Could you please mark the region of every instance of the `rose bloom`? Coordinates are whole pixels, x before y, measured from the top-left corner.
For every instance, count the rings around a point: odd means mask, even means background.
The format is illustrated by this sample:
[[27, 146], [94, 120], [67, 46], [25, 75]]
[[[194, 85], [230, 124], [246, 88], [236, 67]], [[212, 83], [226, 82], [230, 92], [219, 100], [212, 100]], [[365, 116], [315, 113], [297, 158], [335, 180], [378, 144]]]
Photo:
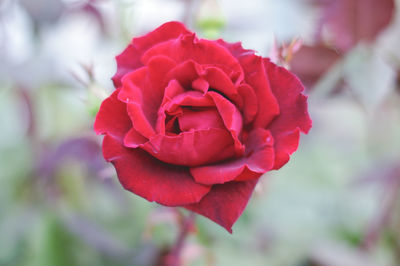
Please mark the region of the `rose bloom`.
[[103, 157], [114, 165], [120, 182], [124, 188], [148, 200], [167, 206], [180, 206], [209, 218], [231, 232], [231, 227], [243, 211], [260, 177], [268, 171], [278, 169], [288, 162], [290, 156], [298, 147], [300, 132], [307, 133], [312, 125], [307, 110], [307, 97], [302, 94], [304, 88], [299, 80], [287, 70], [274, 64], [267, 58], [260, 57], [252, 50], [246, 50], [238, 43], [228, 43], [222, 40], [215, 41], [199, 39], [180, 22], [168, 22], [146, 35], [133, 39], [126, 49], [117, 57], [117, 72], [113, 78], [116, 90], [103, 102], [97, 115], [94, 127], [97, 134], [104, 134], [103, 145]]

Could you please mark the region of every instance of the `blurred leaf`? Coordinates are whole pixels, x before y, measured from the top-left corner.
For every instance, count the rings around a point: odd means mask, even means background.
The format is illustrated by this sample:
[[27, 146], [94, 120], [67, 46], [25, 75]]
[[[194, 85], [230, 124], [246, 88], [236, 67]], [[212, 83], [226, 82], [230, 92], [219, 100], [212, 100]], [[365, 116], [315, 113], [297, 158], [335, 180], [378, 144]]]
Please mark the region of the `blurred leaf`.
[[321, 44], [311, 45], [305, 45], [301, 46], [299, 50], [293, 54], [292, 60], [290, 62], [290, 70], [298, 76], [305, 86], [309, 87], [316, 83], [342, 56], [335, 50], [325, 45]]
[[37, 218], [37, 213], [28, 207], [23, 206], [23, 207], [13, 205], [1, 209], [6, 212], [7, 216], [2, 216], [0, 213], [0, 265], [19, 265], [27, 255], [27, 251], [29, 247], [28, 240], [29, 232], [33, 231]]
[[94, 175], [99, 172], [103, 168], [105, 164], [101, 154], [101, 149], [99, 143], [90, 137], [78, 137], [74, 138], [70, 138], [65, 140], [55, 147], [44, 154], [43, 158], [41, 158], [38, 169], [39, 174], [45, 178], [49, 178], [54, 177], [56, 171], [59, 166], [67, 159], [73, 159], [78, 162], [84, 162], [84, 164], [88, 169]]
[[352, 231], [350, 229], [343, 227], [338, 230], [337, 234], [340, 239], [345, 241], [350, 245], [356, 247], [358, 247], [362, 242], [363, 236], [362, 232]]
[[102, 228], [97, 224], [93, 221], [91, 221], [84, 217], [76, 214], [70, 214], [64, 217], [64, 222], [68, 229], [70, 231], [80, 238], [100, 253], [111, 257], [118, 258], [128, 258], [130, 249], [125, 246], [124, 244], [119, 241], [109, 232]]
[[348, 51], [360, 41], [374, 41], [374, 40], [380, 32], [388, 26], [392, 19], [394, 12], [394, 0], [322, 0], [323, 13], [322, 14], [321, 24], [326, 26], [333, 34], [331, 40], [341, 51]]
[[49, 213], [43, 217], [43, 219], [36, 236], [34, 239], [33, 253], [29, 260], [29, 265], [34, 266], [63, 266], [78, 265], [73, 252], [72, 247], [74, 247], [74, 242], [72, 237], [65, 229], [57, 218], [52, 214]]

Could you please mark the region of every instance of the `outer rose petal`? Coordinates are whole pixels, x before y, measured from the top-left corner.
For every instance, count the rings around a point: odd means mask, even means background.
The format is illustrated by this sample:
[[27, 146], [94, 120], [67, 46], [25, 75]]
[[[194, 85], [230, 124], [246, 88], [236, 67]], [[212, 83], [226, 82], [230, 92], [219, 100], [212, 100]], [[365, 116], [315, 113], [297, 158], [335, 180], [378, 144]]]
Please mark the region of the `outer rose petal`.
[[156, 92], [152, 94], [149, 90], [141, 89], [146, 87], [147, 83], [147, 76], [148, 70], [145, 66], [126, 75], [123, 80], [123, 85], [119, 94], [118, 99], [127, 103], [127, 112], [133, 123], [133, 127], [141, 134], [148, 139], [155, 134], [155, 122], [157, 118], [156, 105], [158, 100], [161, 101], [161, 92]]
[[188, 209], [207, 217], [222, 226], [232, 234], [232, 226], [242, 213], [245, 208], [257, 182], [258, 182], [258, 179], [242, 182], [231, 182], [220, 185], [214, 185], [209, 193], [198, 203], [185, 206]]
[[248, 54], [240, 57], [240, 62], [244, 70], [246, 83], [250, 85], [254, 90], [258, 100], [258, 112], [254, 118], [253, 127], [260, 127], [265, 128], [272, 120], [272, 119], [278, 115], [280, 111], [279, 106], [275, 97], [271, 89], [271, 86], [269, 80], [270, 77], [265, 74], [265, 70], [262, 58], [258, 56]]
[[115, 88], [119, 88], [122, 84], [121, 80], [124, 75], [135, 69], [142, 67], [143, 65], [140, 60], [140, 55], [141, 57], [142, 52], [137, 49], [133, 44], [129, 44], [125, 49], [120, 55], [116, 56], [117, 67], [117, 71], [116, 73], [112, 78]]
[[154, 158], [141, 149], [132, 149], [124, 147], [118, 140], [106, 134], [103, 141], [103, 154], [105, 159], [113, 164], [117, 171], [118, 177], [123, 187], [128, 190], [150, 201], [154, 201], [167, 206], [179, 206], [199, 202], [210, 190], [211, 187], [195, 183], [186, 167], [181, 167], [163, 163]]
[[97, 134], [107, 134], [121, 140], [125, 134], [132, 126], [130, 119], [126, 111], [126, 104], [118, 100], [117, 96], [120, 90], [116, 89], [107, 99], [105, 99], [102, 103], [98, 112], [96, 118], [94, 125], [94, 129]]
[[278, 140], [275, 145], [275, 160], [274, 169], [278, 169], [280, 168], [288, 162], [292, 153], [297, 150], [299, 142], [300, 136], [300, 132], [299, 128], [298, 128], [294, 130], [294, 131], [282, 134], [277, 134], [279, 135], [277, 136]]
[[131, 43], [121, 54], [116, 57], [117, 65], [117, 72], [112, 79], [116, 88], [120, 87], [122, 85], [121, 80], [124, 75], [134, 70], [143, 66], [143, 64], [140, 60], [143, 53], [152, 46], [158, 43], [173, 39], [177, 37], [182, 34], [190, 33], [182, 23], [176, 22], [167, 22], [159, 27], [155, 30], [143, 36], [138, 38], [134, 38]]
[[311, 127], [312, 123], [307, 110], [307, 97], [302, 94], [304, 88], [299, 80], [292, 74], [285, 69], [277, 66], [269, 61], [268, 59], [264, 59], [264, 62], [267, 74], [270, 80], [271, 87], [278, 101], [281, 112], [279, 116], [274, 119], [268, 127], [272, 134], [275, 140], [276, 161], [273, 169], [278, 169], [284, 165], [289, 159], [289, 155], [291, 154], [297, 149], [299, 136], [299, 130], [307, 134]]

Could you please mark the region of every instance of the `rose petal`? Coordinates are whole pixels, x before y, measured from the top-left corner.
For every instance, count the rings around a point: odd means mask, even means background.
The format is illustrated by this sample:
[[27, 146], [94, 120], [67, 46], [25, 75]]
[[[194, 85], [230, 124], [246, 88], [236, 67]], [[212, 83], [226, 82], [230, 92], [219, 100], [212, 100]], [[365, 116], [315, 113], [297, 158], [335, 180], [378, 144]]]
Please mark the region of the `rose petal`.
[[182, 34], [190, 33], [185, 27], [182, 23], [176, 22], [167, 22], [159, 27], [155, 30], [141, 37], [133, 39], [131, 44], [119, 55], [116, 57], [117, 65], [117, 72], [112, 79], [116, 88], [120, 87], [122, 84], [121, 80], [124, 75], [134, 70], [143, 66], [142, 61], [141, 63], [140, 59], [143, 53], [149, 48], [155, 44], [169, 40], [177, 37]]
[[97, 134], [108, 134], [118, 139], [122, 139], [126, 133], [132, 126], [132, 124], [126, 111], [126, 104], [118, 100], [117, 96], [120, 91], [121, 90], [117, 89], [106, 99], [102, 103], [96, 117], [94, 125], [94, 129]]
[[232, 139], [230, 133], [225, 129], [211, 128], [204, 130], [195, 130], [186, 132], [182, 132], [178, 135], [173, 136], [163, 135], [157, 135], [152, 138], [148, 142], [141, 146], [142, 148], [155, 157], [164, 162], [172, 164], [190, 166], [197, 166], [223, 160], [232, 157], [235, 153]]
[[183, 114], [178, 117], [179, 124], [181, 131], [199, 130], [203, 129], [208, 130], [206, 129], [214, 128], [225, 129], [225, 126], [216, 108], [212, 108], [208, 107], [209, 108], [202, 108], [199, 110], [191, 110], [183, 107]]
[[240, 82], [243, 77], [243, 72], [239, 63], [226, 48], [213, 41], [206, 40], [202, 39], [198, 40], [194, 34], [185, 34], [174, 40], [167, 41], [153, 46], [144, 53], [142, 57], [142, 62], [146, 63], [149, 60], [154, 56], [161, 55], [166, 55], [179, 64], [188, 60], [192, 60], [201, 65], [208, 65], [217, 67], [224, 71], [233, 82]]
[[293, 75], [285, 69], [277, 66], [269, 61], [268, 59], [263, 59], [273, 92], [277, 99], [280, 107], [281, 113], [268, 127], [274, 137], [275, 143], [275, 151], [280, 154], [276, 154], [277, 161], [275, 163], [274, 169], [278, 169], [287, 162], [289, 155], [293, 153], [297, 148], [298, 138], [299, 137], [298, 130], [307, 133], [311, 127], [312, 123], [307, 110], [307, 97], [302, 94], [304, 88], [299, 80]]
[[166, 84], [164, 80], [165, 74], [171, 70], [176, 65], [171, 60], [163, 56], [158, 56], [153, 58], [148, 63], [148, 65], [125, 75], [122, 81], [121, 91], [118, 96], [120, 100], [126, 102], [128, 107], [128, 113], [132, 120], [133, 126], [139, 133], [148, 138], [155, 134], [155, 130], [157, 122], [158, 109], [162, 101]]
[[106, 134], [103, 141], [103, 154], [105, 159], [113, 164], [117, 171], [118, 177], [123, 187], [128, 190], [150, 201], [154, 201], [167, 206], [179, 206], [194, 203], [200, 201], [210, 190], [211, 187], [195, 183], [187, 168], [175, 166], [161, 162], [149, 155], [144, 151], [140, 149], [134, 149], [126, 148], [116, 139]]
[[176, 79], [171, 79], [173, 80], [170, 80], [166, 88], [165, 89], [163, 99], [161, 105], [162, 106], [163, 106], [168, 102], [169, 102], [175, 97], [185, 92], [185, 90]]
[[187, 205], [185, 208], [200, 214], [208, 218], [222, 226], [232, 234], [232, 226], [243, 212], [253, 191], [259, 179], [255, 179], [244, 182], [231, 182], [220, 185], [214, 185], [206, 196], [198, 203]]
[[202, 67], [198, 64], [192, 60], [188, 60], [184, 62], [179, 64], [174, 68], [169, 71], [164, 77], [168, 80], [172, 80], [174, 79], [178, 81], [181, 86], [187, 90], [192, 90], [191, 86], [192, 84], [199, 76], [198, 71], [202, 71]]
[[181, 86], [189, 90], [196, 90], [204, 93], [205, 94], [209, 89], [217, 92], [236, 104], [239, 108], [243, 106], [243, 101], [240, 97], [237, 87], [234, 85], [232, 81], [225, 72], [218, 68], [213, 66], [201, 65], [196, 62], [192, 60], [188, 60], [178, 65], [169, 72], [167, 73], [166, 78], [168, 80], [177, 80]]
[[238, 100], [239, 95], [237, 89], [230, 78], [221, 69], [214, 67], [205, 67], [204, 71], [199, 75], [209, 84], [209, 89], [212, 89], [216, 91], [220, 94], [227, 98], [231, 101], [236, 103]]
[[234, 181], [247, 181], [257, 179], [264, 174], [260, 173], [254, 172], [250, 170], [246, 167], [245, 167], [241, 174], [236, 177]]
[[254, 55], [242, 55], [239, 60], [244, 70], [246, 83], [252, 87], [257, 97], [258, 101], [258, 112], [254, 119], [253, 127], [260, 127], [264, 128], [278, 115], [280, 111], [279, 106], [275, 97], [271, 89], [271, 86], [269, 80], [270, 77], [266, 75], [266, 73], [263, 62], [261, 57]]
[[177, 80], [174, 79], [170, 80], [166, 88], [165, 89], [163, 99], [161, 105], [161, 106], [158, 111], [158, 114], [156, 128], [157, 133], [161, 134], [165, 134], [166, 127], [165, 124], [166, 116], [164, 106], [168, 104], [167, 103], [171, 102], [173, 98], [181, 94], [185, 91], [183, 87], [181, 86]]
[[116, 56], [117, 67], [117, 71], [116, 73], [112, 78], [115, 88], [119, 88], [122, 84], [121, 80], [124, 75], [134, 70], [143, 66], [143, 65], [140, 60], [140, 55], [141, 57], [142, 52], [137, 49], [133, 44], [129, 44], [120, 55]]
[[275, 145], [275, 163], [273, 169], [278, 169], [280, 168], [288, 162], [292, 153], [297, 150], [299, 142], [300, 136], [300, 130], [301, 129], [297, 128], [293, 131], [280, 134], [276, 134], [275, 136], [278, 140]]
[[217, 42], [221, 45], [228, 49], [235, 58], [239, 58], [239, 57], [247, 55], [252, 55], [256, 52], [254, 50], [248, 49], [244, 49], [242, 46], [241, 42], [230, 43], [225, 41], [221, 39], [218, 39]]
[[146, 143], [148, 140], [147, 138], [143, 137], [140, 133], [136, 131], [136, 129], [132, 127], [126, 134], [123, 140], [123, 142], [126, 147], [137, 148], [142, 144]]
[[182, 113], [181, 108], [182, 106], [201, 107], [213, 107], [215, 106], [214, 102], [210, 97], [206, 97], [201, 93], [197, 91], [187, 91], [176, 96], [170, 101], [166, 103], [163, 107], [163, 111], [164, 110], [170, 114], [173, 115], [173, 114]]
[[157, 92], [151, 93], [151, 90], [141, 89], [148, 87], [148, 71], [147, 67], [143, 67], [124, 76], [123, 81], [123, 85], [117, 98], [127, 104], [127, 112], [132, 121], [134, 129], [148, 139], [155, 134], [153, 125], [157, 118], [157, 112], [153, 111], [158, 109], [157, 101], [161, 102], [161, 92]]
[[164, 92], [165, 87], [166, 87], [170, 80], [165, 78], [166, 74], [167, 73], [176, 66], [176, 63], [166, 56], [160, 55], [161, 56], [156, 56], [149, 60], [147, 64], [148, 68], [149, 79], [152, 84], [152, 88], [153, 87], [158, 91]]
[[[265, 70], [262, 58], [260, 56], [256, 56], [254, 50], [248, 50], [243, 48], [240, 42], [234, 43], [228, 43], [222, 40], [218, 40], [218, 43], [222, 45], [228, 49], [234, 57], [238, 59], [244, 71], [246, 83], [252, 87], [257, 98], [258, 106], [258, 112], [255, 116], [254, 127], [260, 127], [264, 128], [271, 122], [273, 118], [279, 114], [279, 106], [271, 90]], [[249, 123], [249, 119], [253, 118], [251, 114], [253, 114], [255, 110], [250, 110], [246, 116], [245, 123]], [[252, 105], [246, 105], [244, 111], [248, 108], [253, 108]]]
[[191, 86], [192, 88], [192, 89], [200, 91], [204, 93], [206, 93], [210, 87], [208, 82], [203, 78], [197, 78], [197, 79], [193, 81]]
[[273, 138], [270, 132], [264, 129], [259, 128], [252, 131], [249, 135], [245, 144], [246, 148], [245, 154], [243, 157], [225, 162], [206, 166], [192, 167], [190, 171], [196, 182], [204, 184], [218, 184], [228, 182], [234, 180], [247, 169], [253, 171], [251, 172], [262, 174], [270, 170], [274, 164], [274, 159]]
[[241, 84], [238, 89], [238, 92], [241, 97], [243, 102], [243, 106], [242, 108], [244, 124], [246, 125], [252, 122], [257, 114], [258, 110], [258, 102], [257, 97], [254, 91], [249, 85], [245, 84]]
[[226, 128], [228, 129], [231, 134], [234, 141], [235, 149], [237, 157], [238, 156], [242, 155], [244, 151], [244, 147], [239, 139], [242, 129], [243, 124], [241, 112], [229, 101], [221, 95], [213, 91], [209, 91], [206, 95], [212, 98], [218, 111], [221, 116]]

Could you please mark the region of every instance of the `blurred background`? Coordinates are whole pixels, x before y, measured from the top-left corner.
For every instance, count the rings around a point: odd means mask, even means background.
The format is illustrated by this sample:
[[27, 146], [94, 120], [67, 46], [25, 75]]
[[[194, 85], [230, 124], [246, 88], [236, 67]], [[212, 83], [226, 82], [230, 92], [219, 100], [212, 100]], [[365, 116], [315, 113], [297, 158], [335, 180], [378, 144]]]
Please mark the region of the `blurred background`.
[[133, 36], [141, 35], [170, 20], [180, 20], [204, 38], [223, 38], [230, 42], [242, 41], [245, 48], [252, 49], [295, 72], [306, 86], [313, 126], [308, 136], [302, 136], [299, 149], [281, 170], [265, 174], [247, 208], [233, 228], [233, 235], [203, 217], [196, 217], [197, 226], [187, 240], [182, 253], [184, 265], [361, 266], [400, 266], [400, 40], [399, 1], [391, 0], [219, 0], [0, 0], [0, 265], [56, 266], [63, 265], [154, 265], [175, 240], [182, 214], [177, 210], [150, 203], [122, 189], [116, 178], [114, 169], [103, 160], [100, 147], [101, 137], [94, 134], [92, 127], [101, 99], [113, 90], [111, 78], [117, 68], [113, 57], [121, 52]]

